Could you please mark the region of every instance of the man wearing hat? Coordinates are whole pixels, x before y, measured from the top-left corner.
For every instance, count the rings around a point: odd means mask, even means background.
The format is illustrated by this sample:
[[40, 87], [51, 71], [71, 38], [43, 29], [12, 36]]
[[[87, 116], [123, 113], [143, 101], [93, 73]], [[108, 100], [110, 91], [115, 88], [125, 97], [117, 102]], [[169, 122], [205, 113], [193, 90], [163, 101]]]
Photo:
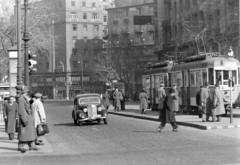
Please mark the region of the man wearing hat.
[[[32, 103], [31, 107], [33, 111], [35, 122], [35, 128], [37, 128], [37, 125], [42, 123], [46, 122], [46, 117], [44, 108], [43, 104], [41, 100], [42, 95], [41, 93], [37, 93], [34, 95], [34, 99], [35, 98], [33, 103]], [[37, 139], [36, 137], [35, 144], [38, 145], [43, 145], [43, 143], [42, 142], [37, 140]]]
[[201, 91], [201, 96], [202, 112], [202, 122], [209, 121], [209, 116], [211, 112], [211, 102], [210, 95], [209, 84], [207, 81]]
[[17, 85], [16, 88], [18, 92], [21, 91], [21, 94], [18, 95], [18, 108], [19, 120], [18, 139], [19, 140], [18, 145], [18, 150], [22, 152], [23, 153], [27, 151], [24, 149], [24, 145], [27, 144], [28, 144], [29, 148], [29, 150], [38, 150], [40, 149], [36, 148], [34, 141], [35, 140], [37, 136], [36, 134], [36, 130], [34, 126], [34, 122], [33, 113], [30, 107], [29, 99], [27, 95], [28, 90], [25, 86], [21, 85]]
[[166, 95], [164, 88], [164, 84], [162, 83], [161, 82], [160, 87], [157, 91], [158, 103], [159, 117], [160, 121], [161, 119], [161, 111], [163, 108], [163, 103], [165, 99]]
[[177, 99], [175, 95], [175, 89], [173, 88], [171, 88], [169, 92], [169, 94], [166, 98], [163, 103], [163, 108], [161, 112], [161, 116], [162, 116], [160, 125], [159, 126], [157, 129], [159, 132], [163, 132], [164, 126], [165, 128], [166, 123], [170, 123], [172, 125], [173, 129], [172, 131], [174, 132], [178, 132], [178, 125], [177, 127], [176, 122], [174, 110], [174, 100], [176, 100]]

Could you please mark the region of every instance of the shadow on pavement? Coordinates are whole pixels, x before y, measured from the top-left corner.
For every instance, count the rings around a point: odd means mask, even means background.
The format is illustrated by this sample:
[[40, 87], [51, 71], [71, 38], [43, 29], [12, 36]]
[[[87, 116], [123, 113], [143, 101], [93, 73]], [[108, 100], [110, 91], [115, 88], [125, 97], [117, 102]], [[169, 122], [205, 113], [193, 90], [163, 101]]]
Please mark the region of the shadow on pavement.
[[17, 145], [16, 148], [3, 147], [0, 147], [0, 150], [4, 150], [17, 151]]
[[160, 133], [157, 131], [134, 131], [132, 132], [139, 133]]
[[59, 124], [55, 124], [52, 126], [77, 126], [73, 124], [75, 123], [61, 123]]

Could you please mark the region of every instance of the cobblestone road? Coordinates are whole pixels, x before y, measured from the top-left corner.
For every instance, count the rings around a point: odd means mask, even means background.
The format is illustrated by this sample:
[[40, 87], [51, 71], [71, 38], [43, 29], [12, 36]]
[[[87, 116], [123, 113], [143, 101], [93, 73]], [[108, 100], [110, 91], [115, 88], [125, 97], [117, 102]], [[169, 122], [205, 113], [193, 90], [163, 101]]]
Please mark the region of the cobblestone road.
[[240, 129], [217, 130], [207, 131], [184, 127], [180, 127], [179, 132], [172, 132], [171, 126], [167, 125], [164, 133], [158, 133], [156, 129], [160, 123], [150, 121], [121, 117], [119, 116], [109, 115], [109, 125], [93, 123], [80, 126], [75, 126], [71, 118], [71, 111], [73, 106], [68, 102], [64, 101], [62, 102], [47, 102], [45, 105], [47, 112], [47, 121], [50, 125], [51, 133], [46, 137], [53, 149], [53, 153], [49, 154], [32, 156], [29, 155], [17, 157], [12, 156], [5, 159], [0, 159], [0, 164], [10, 164], [12, 163], [20, 165], [37, 164], [89, 164], [116, 165], [135, 164], [152, 165], [163, 164], [202, 165], [236, 164], [240, 164], [239, 153], [240, 155]]

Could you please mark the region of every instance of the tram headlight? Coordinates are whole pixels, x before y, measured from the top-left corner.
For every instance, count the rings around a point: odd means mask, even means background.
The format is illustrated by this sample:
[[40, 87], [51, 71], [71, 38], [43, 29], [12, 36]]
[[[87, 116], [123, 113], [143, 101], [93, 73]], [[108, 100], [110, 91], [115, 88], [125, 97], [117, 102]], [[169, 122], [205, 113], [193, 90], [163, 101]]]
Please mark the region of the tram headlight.
[[102, 107], [98, 107], [98, 111], [102, 111]]
[[86, 113], [87, 112], [87, 108], [84, 108], [83, 111], [84, 112]]

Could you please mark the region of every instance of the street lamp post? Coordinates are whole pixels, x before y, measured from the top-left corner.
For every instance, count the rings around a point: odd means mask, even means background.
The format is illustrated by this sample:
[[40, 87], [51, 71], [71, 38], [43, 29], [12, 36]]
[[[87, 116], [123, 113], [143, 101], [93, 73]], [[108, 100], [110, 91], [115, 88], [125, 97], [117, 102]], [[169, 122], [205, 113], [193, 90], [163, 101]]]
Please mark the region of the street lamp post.
[[21, 85], [23, 84], [22, 75], [22, 63], [21, 59], [22, 61], [21, 48], [21, 11], [20, 0], [16, 0], [17, 12], [17, 49], [18, 53], [17, 64], [17, 85]]
[[83, 94], [83, 60], [82, 55], [83, 57], [83, 51], [82, 54], [80, 56], [81, 60], [80, 58], [81, 62], [81, 91]]
[[25, 16], [24, 25], [24, 34], [23, 38], [24, 42], [24, 50], [25, 68], [24, 72], [25, 70], [25, 77], [24, 75], [25, 84], [28, 88], [29, 86], [29, 73], [28, 66], [29, 68], [28, 59], [28, 51], [29, 45], [30, 35], [28, 31], [27, 20], [27, 14], [29, 3], [28, 5], [28, 0], [24, 0], [24, 18]]

